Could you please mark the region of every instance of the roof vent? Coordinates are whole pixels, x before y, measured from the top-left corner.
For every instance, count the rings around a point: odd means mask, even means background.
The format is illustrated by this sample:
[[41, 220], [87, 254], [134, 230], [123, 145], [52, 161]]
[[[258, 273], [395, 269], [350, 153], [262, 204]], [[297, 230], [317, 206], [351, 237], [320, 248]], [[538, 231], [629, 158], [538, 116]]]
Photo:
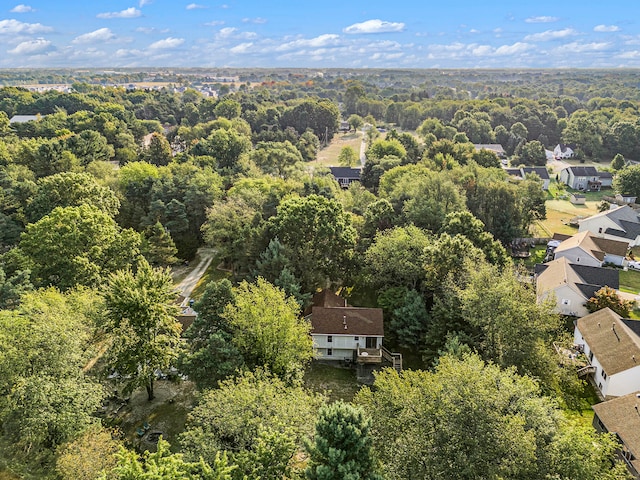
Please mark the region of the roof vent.
[[343, 321], [344, 329], [347, 330], [347, 324], [346, 315], [343, 316]]

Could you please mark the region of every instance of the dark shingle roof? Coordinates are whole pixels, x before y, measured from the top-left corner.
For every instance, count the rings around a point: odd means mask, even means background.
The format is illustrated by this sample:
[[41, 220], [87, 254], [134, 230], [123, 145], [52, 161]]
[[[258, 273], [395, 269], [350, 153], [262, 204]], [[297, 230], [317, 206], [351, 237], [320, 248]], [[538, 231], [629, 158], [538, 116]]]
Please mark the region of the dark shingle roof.
[[376, 336], [383, 336], [384, 334], [382, 309], [376, 308], [342, 307], [313, 307], [311, 315], [311, 334], [322, 334]]
[[605, 285], [615, 289], [619, 289], [619, 270], [611, 268], [594, 267], [590, 266], [573, 264], [571, 268], [583, 279], [584, 283], [589, 285], [598, 286], [598, 289]]
[[598, 173], [595, 167], [591, 166], [573, 166], [567, 168], [572, 172], [574, 176], [584, 177], [589, 176], [598, 176]]
[[522, 170], [524, 174], [534, 173], [538, 175], [542, 180], [546, 180], [550, 179], [549, 173], [545, 167], [523, 167]]
[[611, 172], [603, 171], [599, 171], [598, 174], [601, 179], [608, 178], [613, 178], [613, 174]]
[[343, 167], [330, 167], [330, 171], [335, 178], [359, 179], [360, 179], [361, 172], [361, 168]]

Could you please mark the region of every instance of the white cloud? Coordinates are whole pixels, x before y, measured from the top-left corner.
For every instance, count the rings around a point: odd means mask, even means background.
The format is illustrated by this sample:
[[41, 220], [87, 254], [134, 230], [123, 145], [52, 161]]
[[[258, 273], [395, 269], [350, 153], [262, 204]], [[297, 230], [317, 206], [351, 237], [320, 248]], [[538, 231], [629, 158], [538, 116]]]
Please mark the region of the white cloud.
[[309, 39], [300, 39], [285, 43], [276, 48], [276, 51], [283, 51], [301, 48], [316, 48], [336, 45], [340, 37], [336, 34], [324, 34], [317, 37]]
[[349, 34], [369, 34], [378, 33], [399, 32], [403, 31], [405, 27], [405, 23], [384, 21], [377, 19], [373, 19], [360, 23], [356, 23], [343, 29], [343, 32]]
[[217, 35], [218, 37], [223, 38], [228, 38], [232, 36], [238, 30], [234, 27], [227, 27], [220, 29], [220, 30]]
[[233, 54], [240, 54], [247, 53], [247, 51], [254, 45], [251, 41], [246, 43], [242, 43], [236, 46], [232, 47], [229, 51]]
[[224, 25], [225, 22], [221, 20], [212, 20], [214, 21], [206, 22], [205, 25], [208, 26], [217, 26]]
[[613, 25], [606, 25], [602, 24], [594, 27], [593, 30], [596, 32], [616, 32], [620, 30], [619, 26]]
[[10, 11], [10, 12], [15, 13], [26, 13], [35, 12], [36, 10], [32, 7], [27, 5], [21, 4], [14, 6]]
[[109, 19], [118, 18], [136, 18], [141, 16], [142, 12], [134, 7], [131, 7], [126, 9], [119, 12], [111, 12], [101, 13], [97, 15], [97, 18]]
[[115, 39], [115, 36], [112, 31], [108, 28], [102, 28], [91, 32], [80, 35], [74, 39], [73, 39], [71, 43], [76, 44], [85, 44], [99, 42], [106, 42]]
[[8, 53], [16, 55], [33, 55], [46, 52], [51, 49], [51, 42], [42, 38], [37, 38], [39, 39], [31, 40], [19, 43], [14, 49], [8, 51]]
[[204, 9], [208, 8], [207, 6], [194, 3], [190, 3], [192, 4], [188, 4], [186, 7], [187, 10]]
[[474, 29], [473, 28], [469, 30], [469, 34], [470, 33], [474, 34], [481, 33], [480, 30]]
[[556, 47], [553, 51], [553, 53], [560, 54], [578, 54], [588, 52], [595, 52], [605, 50], [612, 46], [612, 44], [607, 42], [600, 42], [584, 43], [572, 42]]
[[552, 23], [558, 21], [559, 19], [558, 17], [550, 16], [537, 16], [533, 17], [530, 17], [526, 19], [525, 20], [526, 23]]
[[148, 48], [152, 50], [169, 49], [176, 48], [183, 44], [185, 40], [181, 38], [168, 37], [168, 38], [154, 42]]
[[542, 32], [534, 34], [528, 35], [523, 39], [526, 41], [546, 41], [563, 38], [570, 36], [576, 35], [577, 33], [574, 29], [568, 28], [560, 30], [549, 30]]
[[242, 21], [244, 23], [263, 24], [267, 23], [267, 20], [263, 18], [259, 17], [255, 17], [257, 18], [243, 18]]
[[146, 5], [151, 4], [153, 0], [140, 0], [139, 3], [139, 7], [141, 8], [145, 6]]
[[512, 45], [503, 45], [499, 47], [495, 51], [495, 55], [511, 55], [520, 54], [526, 52], [534, 47], [530, 44], [521, 42], [517, 42]]
[[13, 19], [8, 19], [4, 20], [0, 20], [0, 35], [34, 34], [41, 33], [52, 32], [54, 28], [46, 26], [39, 23], [33, 23], [33, 24], [21, 22]]

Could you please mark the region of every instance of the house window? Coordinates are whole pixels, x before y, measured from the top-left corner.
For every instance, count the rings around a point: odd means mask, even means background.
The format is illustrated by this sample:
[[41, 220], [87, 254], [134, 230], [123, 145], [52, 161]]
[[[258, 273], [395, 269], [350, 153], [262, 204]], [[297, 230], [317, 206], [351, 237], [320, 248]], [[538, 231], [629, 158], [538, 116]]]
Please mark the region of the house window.
[[332, 335], [328, 335], [327, 340], [328, 343], [332, 343], [333, 339]]
[[598, 384], [599, 391], [600, 389], [602, 392], [602, 384], [600, 381]]
[[327, 356], [332, 356], [332, 349], [330, 348], [328, 349], [327, 350]]
[[354, 341], [359, 341], [359, 336], [355, 336], [354, 339]]
[[604, 370], [601, 370], [601, 375], [605, 381], [607, 379], [607, 375]]
[[599, 227], [598, 232], [598, 233], [602, 233], [603, 228], [601, 227]]
[[568, 299], [562, 299], [562, 305], [570, 305], [570, 300]]
[[594, 356], [592, 351], [590, 351], [589, 354], [589, 361], [592, 362], [593, 360], [593, 356]]

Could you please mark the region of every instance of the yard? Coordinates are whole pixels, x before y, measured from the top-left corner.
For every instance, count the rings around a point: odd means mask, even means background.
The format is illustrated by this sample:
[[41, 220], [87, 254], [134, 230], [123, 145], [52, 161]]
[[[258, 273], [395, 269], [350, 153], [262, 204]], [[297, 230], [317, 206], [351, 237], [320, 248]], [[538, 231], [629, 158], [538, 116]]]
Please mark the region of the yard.
[[321, 165], [326, 167], [333, 166], [339, 166], [338, 157], [343, 147], [352, 146], [359, 158], [362, 139], [362, 134], [350, 132], [345, 134], [339, 133], [334, 136], [331, 142], [327, 147], [320, 150], [316, 160], [310, 163], [312, 165]]
[[348, 402], [352, 401], [355, 395], [362, 386], [356, 380], [356, 375], [353, 369], [335, 367], [330, 365], [316, 362], [312, 362], [305, 372], [304, 379], [305, 386], [313, 391], [320, 393], [325, 393], [331, 401], [343, 400]]

